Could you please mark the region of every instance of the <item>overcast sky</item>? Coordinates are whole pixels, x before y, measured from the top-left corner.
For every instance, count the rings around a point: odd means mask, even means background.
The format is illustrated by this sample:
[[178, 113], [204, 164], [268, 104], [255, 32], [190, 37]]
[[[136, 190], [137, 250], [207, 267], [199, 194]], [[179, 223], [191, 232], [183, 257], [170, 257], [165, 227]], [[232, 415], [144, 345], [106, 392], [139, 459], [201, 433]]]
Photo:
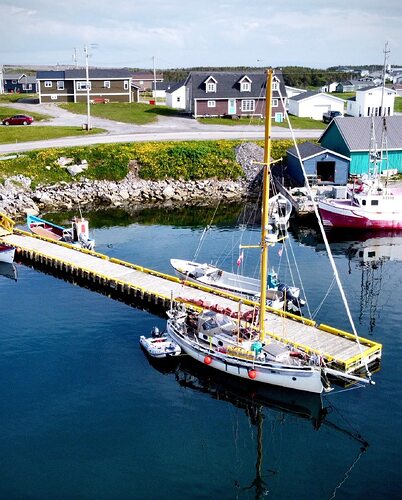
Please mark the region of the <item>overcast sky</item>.
[[95, 66], [152, 68], [154, 56], [157, 68], [173, 68], [197, 66], [281, 66], [292, 65], [322, 68], [337, 65], [382, 64], [385, 41], [389, 43], [389, 63], [402, 65], [402, 0], [379, 1], [371, 0], [264, 0], [80, 0], [18, 0], [8, 1], [0, 0], [1, 37], [0, 52], [0, 64], [37, 65], [73, 64], [74, 47], [79, 65], [84, 65], [84, 44], [96, 44], [91, 50], [90, 65]]

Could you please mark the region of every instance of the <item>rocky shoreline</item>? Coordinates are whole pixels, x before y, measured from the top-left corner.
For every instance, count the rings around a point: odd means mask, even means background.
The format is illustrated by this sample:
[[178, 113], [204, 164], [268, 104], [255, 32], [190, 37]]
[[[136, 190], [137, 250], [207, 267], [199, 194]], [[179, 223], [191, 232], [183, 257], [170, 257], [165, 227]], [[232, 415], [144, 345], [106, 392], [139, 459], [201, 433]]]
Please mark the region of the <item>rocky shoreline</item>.
[[114, 207], [129, 208], [134, 205], [153, 204], [208, 204], [220, 199], [229, 202], [239, 201], [253, 194], [258, 181], [263, 153], [262, 148], [252, 143], [246, 143], [239, 146], [236, 150], [236, 159], [242, 167], [244, 172], [244, 177], [236, 181], [211, 179], [192, 181], [174, 180], [148, 181], [140, 179], [135, 171], [130, 171], [124, 179], [118, 182], [112, 181], [91, 181], [85, 178], [71, 183], [62, 182], [54, 185], [41, 186], [35, 189], [31, 189], [31, 179], [22, 175], [15, 176], [7, 179], [0, 187], [0, 211], [17, 220], [23, 218], [28, 214], [37, 215], [43, 212], [52, 211], [75, 210], [79, 207], [90, 209]]

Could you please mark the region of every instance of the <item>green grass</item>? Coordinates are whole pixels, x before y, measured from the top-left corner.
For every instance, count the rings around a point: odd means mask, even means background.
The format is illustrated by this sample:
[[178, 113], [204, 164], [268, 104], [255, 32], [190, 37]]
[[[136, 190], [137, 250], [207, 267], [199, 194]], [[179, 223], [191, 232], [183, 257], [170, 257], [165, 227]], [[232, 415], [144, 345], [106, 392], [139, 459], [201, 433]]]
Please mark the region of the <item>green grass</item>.
[[[293, 129], [324, 129], [328, 126], [321, 121], [320, 121], [309, 118], [293, 116], [294, 115], [289, 115], [290, 123]], [[279, 126], [285, 128], [289, 128], [287, 120], [283, 121], [285, 122], [279, 123], [273, 122], [272, 125], [275, 126]]]
[[347, 100], [352, 97], [354, 97], [356, 96], [356, 92], [352, 92], [338, 93], [335, 92], [335, 93], [328, 94], [345, 100]]
[[[92, 104], [90, 110], [92, 116], [109, 119], [120, 122], [140, 125], [152, 123], [157, 120], [157, 115], [172, 116], [176, 116], [178, 115], [177, 111], [165, 106], [158, 106], [141, 103], [108, 103], [106, 104]], [[72, 113], [86, 115], [87, 111], [87, 103], [69, 103], [67, 104], [62, 104], [59, 106]]]
[[397, 112], [402, 112], [402, 96], [400, 97], [395, 97], [394, 111]]
[[24, 115], [28, 114], [28, 115], [33, 117], [35, 121], [43, 121], [51, 118], [50, 116], [42, 114], [28, 112], [24, 110], [4, 106], [0, 106], [0, 121], [11, 116], [18, 114], [24, 114]]
[[19, 143], [30, 141], [36, 141], [60, 138], [63, 137], [76, 136], [80, 135], [83, 136], [101, 133], [105, 131], [102, 129], [93, 129], [88, 132], [77, 127], [32, 126], [0, 126], [0, 144]]
[[237, 119], [233, 119], [226, 117], [209, 117], [207, 118], [197, 118], [197, 121], [202, 124], [211, 125], [221, 125], [234, 126], [243, 125], [241, 126], [248, 125], [264, 125], [264, 119], [257, 117], [244, 117]]
[[22, 99], [37, 99], [38, 95], [37, 94], [27, 93], [7, 93], [3, 94], [0, 94], [0, 103], [4, 103], [9, 102], [15, 103], [21, 100]]

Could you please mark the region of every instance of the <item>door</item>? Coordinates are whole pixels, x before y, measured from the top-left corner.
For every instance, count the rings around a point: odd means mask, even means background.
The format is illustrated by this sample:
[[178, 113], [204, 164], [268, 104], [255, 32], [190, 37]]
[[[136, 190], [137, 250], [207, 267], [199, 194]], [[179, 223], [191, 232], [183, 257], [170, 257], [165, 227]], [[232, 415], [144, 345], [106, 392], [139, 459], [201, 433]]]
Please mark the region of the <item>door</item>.
[[229, 99], [228, 102], [228, 115], [232, 115], [236, 114], [236, 99]]

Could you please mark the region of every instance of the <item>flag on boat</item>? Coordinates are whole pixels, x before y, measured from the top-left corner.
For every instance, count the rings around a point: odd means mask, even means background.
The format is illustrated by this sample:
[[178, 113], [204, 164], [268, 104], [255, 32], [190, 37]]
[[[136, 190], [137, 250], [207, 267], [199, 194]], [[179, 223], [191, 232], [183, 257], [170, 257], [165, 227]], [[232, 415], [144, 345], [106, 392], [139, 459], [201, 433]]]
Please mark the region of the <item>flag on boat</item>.
[[243, 250], [240, 254], [238, 259], [237, 260], [237, 266], [239, 267], [241, 264], [243, 260], [244, 256]]

